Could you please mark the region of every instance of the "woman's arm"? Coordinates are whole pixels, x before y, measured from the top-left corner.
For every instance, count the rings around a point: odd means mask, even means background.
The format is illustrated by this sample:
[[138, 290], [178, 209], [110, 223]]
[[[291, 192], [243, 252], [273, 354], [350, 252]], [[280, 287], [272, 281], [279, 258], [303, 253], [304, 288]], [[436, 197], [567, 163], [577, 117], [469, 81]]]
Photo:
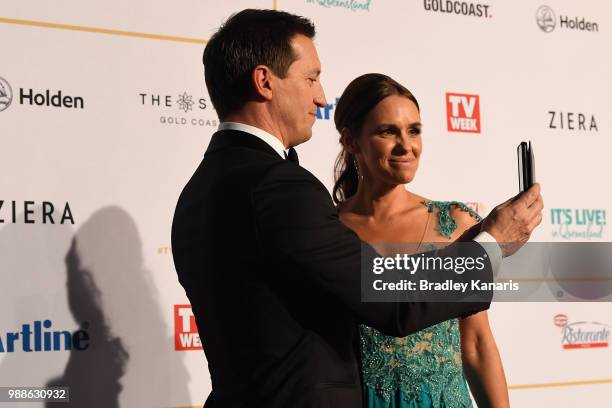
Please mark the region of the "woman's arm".
[[[484, 311], [460, 320], [461, 342], [463, 369], [471, 391], [479, 407], [489, 407], [502, 408], [509, 407], [509, 396], [503, 367], [495, 341], [489, 324], [487, 311]], [[456, 208], [451, 213], [457, 224], [457, 228], [452, 237], [454, 239], [477, 222], [475, 218], [472, 217], [466, 212]]]
[[507, 385], [502, 364], [494, 338], [489, 325], [487, 312], [484, 311], [460, 320], [461, 342], [463, 369], [471, 391], [479, 407], [509, 407], [509, 399]]

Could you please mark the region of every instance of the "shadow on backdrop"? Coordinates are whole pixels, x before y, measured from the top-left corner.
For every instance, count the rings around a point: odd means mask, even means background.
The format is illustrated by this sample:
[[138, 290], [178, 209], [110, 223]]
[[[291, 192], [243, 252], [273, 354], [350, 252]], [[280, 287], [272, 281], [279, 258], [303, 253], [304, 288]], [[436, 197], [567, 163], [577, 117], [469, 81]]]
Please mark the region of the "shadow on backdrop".
[[[74, 233], [73, 225], [69, 223], [59, 224], [56, 217], [55, 224], [43, 223], [39, 217], [43, 210], [41, 206], [36, 206], [29, 217], [35, 219], [35, 223], [24, 223], [24, 212], [17, 213], [12, 223], [12, 215], [4, 210], [11, 204], [5, 201], [2, 216], [4, 222], [0, 224], [0, 331], [4, 352], [0, 352], [0, 386], [43, 386], [50, 376], [66, 363], [67, 351], [47, 352], [25, 351], [22, 333], [14, 344], [14, 352], [9, 352], [5, 333], [22, 331], [22, 325], [33, 326], [34, 322], [48, 320], [52, 323], [52, 330], [65, 330], [75, 327], [68, 310], [65, 289], [65, 273], [64, 258]], [[33, 404], [20, 403], [19, 406], [25, 408]], [[33, 348], [32, 341], [29, 348]]]
[[[69, 359], [62, 375], [49, 381], [48, 386], [70, 386], [70, 406], [81, 407], [159, 407], [175, 405], [191, 400], [187, 387], [189, 376], [183, 361], [184, 355], [174, 352], [173, 341], [158, 303], [157, 290], [151, 279], [151, 273], [143, 266], [142, 243], [134, 221], [123, 209], [116, 207], [105, 207], [92, 215], [77, 231], [66, 257], [68, 301], [71, 313], [76, 321], [89, 335], [88, 349], [82, 351], [71, 349]], [[67, 407], [65, 403], [48, 403], [46, 407]], [[171, 315], [171, 307], [167, 306], [167, 316]]]

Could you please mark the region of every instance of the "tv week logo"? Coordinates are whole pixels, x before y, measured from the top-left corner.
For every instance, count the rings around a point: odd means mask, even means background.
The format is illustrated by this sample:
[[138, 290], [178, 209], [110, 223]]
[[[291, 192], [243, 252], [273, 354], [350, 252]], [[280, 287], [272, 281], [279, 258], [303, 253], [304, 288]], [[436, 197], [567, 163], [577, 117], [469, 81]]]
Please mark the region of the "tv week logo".
[[174, 305], [175, 346], [175, 350], [179, 351], [190, 350], [201, 350], [202, 346], [196, 325], [195, 318], [190, 304], [185, 305]]
[[447, 125], [448, 131], [455, 132], [480, 133], [481, 127], [479, 95], [451, 93], [446, 93], [447, 119]]

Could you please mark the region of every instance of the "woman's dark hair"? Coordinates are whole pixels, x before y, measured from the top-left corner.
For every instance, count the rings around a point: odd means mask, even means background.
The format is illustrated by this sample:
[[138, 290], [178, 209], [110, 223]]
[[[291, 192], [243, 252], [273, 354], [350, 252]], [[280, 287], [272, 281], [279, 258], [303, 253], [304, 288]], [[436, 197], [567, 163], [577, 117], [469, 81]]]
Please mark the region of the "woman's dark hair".
[[284, 78], [289, 67], [296, 58], [291, 43], [293, 36], [300, 34], [312, 39], [315, 35], [315, 26], [308, 19], [281, 11], [247, 9], [231, 16], [209, 40], [203, 54], [206, 84], [211, 101], [221, 120], [242, 107], [252, 96], [251, 73], [257, 65], [266, 65], [279, 77]]
[[[364, 121], [369, 112], [380, 102], [387, 97], [393, 95], [403, 96], [414, 102], [419, 111], [419, 103], [409, 90], [388, 76], [376, 73], [369, 73], [354, 79], [346, 88], [340, 98], [335, 109], [334, 120], [336, 128], [340, 134], [344, 128], [349, 129], [351, 138], [357, 138], [361, 132]], [[355, 194], [358, 186], [358, 173], [354, 163], [354, 157], [344, 147], [336, 159], [334, 167], [334, 176], [335, 182], [332, 195], [335, 203], [340, 204]]]

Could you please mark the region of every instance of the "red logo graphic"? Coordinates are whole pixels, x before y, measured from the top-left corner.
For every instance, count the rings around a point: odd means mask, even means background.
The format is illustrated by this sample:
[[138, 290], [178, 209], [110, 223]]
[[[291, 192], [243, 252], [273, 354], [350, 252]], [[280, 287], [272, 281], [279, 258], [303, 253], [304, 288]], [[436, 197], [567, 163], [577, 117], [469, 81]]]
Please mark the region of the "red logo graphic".
[[561, 332], [562, 338], [561, 343], [563, 349], [576, 349], [605, 348], [609, 347], [610, 335], [610, 326], [599, 322], [591, 321], [587, 321], [569, 322], [568, 316], [564, 314], [558, 314], [553, 317], [553, 322], [557, 327], [561, 328]]
[[481, 128], [480, 109], [479, 96], [477, 95], [450, 93], [446, 93], [447, 119], [447, 125], [448, 131], [455, 132], [480, 133]]
[[561, 328], [567, 326], [568, 322], [568, 316], [564, 314], [556, 314], [558, 315], [554, 316], [554, 325]]
[[187, 304], [182, 305], [174, 305], [175, 346], [175, 350], [179, 351], [190, 350], [201, 350], [202, 346], [199, 334], [196, 326], [195, 317], [192, 310], [191, 305]]

